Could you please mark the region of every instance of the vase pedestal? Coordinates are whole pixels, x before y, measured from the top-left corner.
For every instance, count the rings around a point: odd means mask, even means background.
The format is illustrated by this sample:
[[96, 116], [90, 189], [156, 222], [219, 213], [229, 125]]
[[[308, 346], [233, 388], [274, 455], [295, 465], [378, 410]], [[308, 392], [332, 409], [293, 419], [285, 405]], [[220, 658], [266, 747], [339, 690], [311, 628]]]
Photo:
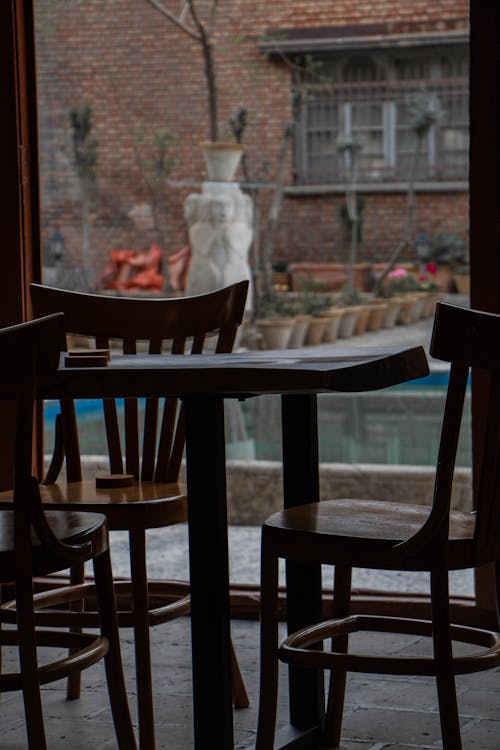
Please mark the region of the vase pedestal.
[[[242, 192], [238, 184], [230, 182], [207, 182], [203, 182], [201, 194], [193, 193], [187, 196], [184, 205], [184, 214], [188, 227], [191, 259], [186, 281], [185, 293], [190, 296], [210, 292], [244, 280], [252, 281], [248, 260], [248, 253], [253, 236], [253, 206], [251, 198]], [[251, 310], [253, 294], [250, 288], [247, 298], [246, 309]]]

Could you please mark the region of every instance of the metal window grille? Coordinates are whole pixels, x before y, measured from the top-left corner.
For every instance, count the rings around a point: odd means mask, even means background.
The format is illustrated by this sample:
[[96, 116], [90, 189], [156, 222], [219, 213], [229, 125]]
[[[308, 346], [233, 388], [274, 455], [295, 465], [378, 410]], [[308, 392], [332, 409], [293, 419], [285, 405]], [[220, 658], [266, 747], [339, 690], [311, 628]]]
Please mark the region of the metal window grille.
[[298, 82], [306, 94], [296, 137], [295, 168], [295, 184], [316, 184], [343, 183], [348, 177], [348, 157], [337, 152], [337, 139], [348, 132], [361, 143], [362, 148], [357, 157], [358, 179], [364, 182], [406, 181], [415, 150], [416, 136], [411, 127], [411, 101], [424, 89], [437, 97], [443, 114], [441, 120], [433, 126], [422, 144], [416, 167], [416, 180], [460, 180], [468, 178], [468, 72], [467, 49], [451, 51], [447, 50], [401, 56], [378, 53], [371, 55], [324, 59], [317, 73], [299, 71]]

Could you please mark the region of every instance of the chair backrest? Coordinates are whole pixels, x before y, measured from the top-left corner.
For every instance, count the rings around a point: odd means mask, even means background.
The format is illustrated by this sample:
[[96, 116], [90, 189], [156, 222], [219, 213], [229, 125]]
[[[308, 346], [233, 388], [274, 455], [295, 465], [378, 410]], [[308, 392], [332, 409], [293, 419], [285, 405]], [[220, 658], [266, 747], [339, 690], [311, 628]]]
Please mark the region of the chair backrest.
[[438, 303], [435, 318], [430, 350], [431, 356], [451, 363], [449, 384], [447, 394], [436, 476], [436, 483], [433, 512], [446, 515], [451, 497], [451, 487], [462, 412], [470, 367], [489, 372], [489, 385], [485, 422], [480, 427], [482, 435], [475, 433], [484, 449], [477, 483], [475, 540], [477, 563], [492, 561], [497, 550], [500, 537], [500, 348], [496, 345], [500, 340], [500, 315]]
[[[60, 343], [63, 337], [63, 315], [59, 313], [38, 320], [0, 329], [0, 348], [2, 365], [0, 369], [0, 398], [16, 400], [16, 420], [14, 470], [14, 526], [16, 557], [16, 571], [23, 569], [26, 577], [31, 575], [31, 560], [30, 556], [31, 530], [35, 530], [40, 541], [54, 553], [59, 554], [65, 546], [58, 542], [47, 525], [38, 491], [38, 482], [32, 476], [32, 457], [34, 406], [38, 381], [58, 368], [60, 356]], [[2, 439], [9, 440], [5, 434]]]
[[[91, 337], [96, 348], [109, 348], [111, 344], [119, 345], [124, 354], [137, 354], [140, 341], [151, 355], [167, 351], [174, 354], [203, 353], [208, 342], [211, 352], [226, 353], [232, 350], [238, 328], [242, 321], [248, 287], [247, 280], [210, 293], [190, 297], [157, 299], [149, 298], [129, 298], [87, 294], [56, 289], [35, 284], [30, 285], [31, 298], [35, 315], [39, 316], [58, 311], [64, 312], [66, 333]], [[176, 398], [166, 398], [163, 404], [155, 397], [146, 400], [142, 431], [142, 451], [137, 399], [127, 398], [124, 405], [125, 471], [144, 481], [177, 482], [184, 448], [184, 423], [182, 407]], [[73, 403], [64, 400], [61, 404], [61, 416], [68, 481], [77, 481], [82, 478]], [[123, 473], [122, 451], [116, 405], [113, 399], [105, 399], [103, 403], [111, 473]], [[46, 481], [53, 481], [62, 462], [60, 454], [49, 470]]]

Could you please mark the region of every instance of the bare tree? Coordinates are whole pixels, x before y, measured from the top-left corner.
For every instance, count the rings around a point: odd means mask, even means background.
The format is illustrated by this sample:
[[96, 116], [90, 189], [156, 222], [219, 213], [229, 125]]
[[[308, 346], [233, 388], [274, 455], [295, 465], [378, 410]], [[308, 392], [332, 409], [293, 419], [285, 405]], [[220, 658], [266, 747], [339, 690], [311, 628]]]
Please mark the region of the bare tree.
[[[250, 186], [249, 191], [254, 200], [254, 260], [262, 271], [262, 297], [268, 301], [272, 299], [274, 295], [272, 280], [272, 260], [274, 245], [275, 233], [281, 209], [285, 184], [285, 165], [287, 152], [292, 142], [302, 106], [303, 95], [300, 90], [295, 89], [292, 94], [290, 119], [283, 127], [276, 160], [276, 179], [273, 185], [273, 193], [265, 224], [261, 255], [258, 242], [261, 218], [258, 200], [258, 190], [251, 186], [254, 181], [250, 174], [246, 154], [242, 162], [242, 166], [245, 182]], [[229, 121], [229, 126], [237, 142], [242, 144], [244, 134], [248, 124], [248, 111], [244, 108], [240, 108], [236, 116]], [[262, 164], [261, 171], [267, 173], [270, 165], [267, 161]], [[257, 309], [261, 300], [256, 299]]]
[[97, 189], [96, 175], [97, 155], [97, 140], [92, 137], [93, 119], [93, 114], [90, 106], [85, 106], [81, 109], [75, 108], [71, 109], [69, 114], [72, 131], [73, 154], [75, 166], [79, 180], [82, 198], [82, 271], [84, 283], [88, 290], [94, 287], [89, 279], [91, 262], [90, 255], [90, 206]]
[[411, 102], [411, 127], [416, 137], [415, 146], [409, 171], [407, 201], [406, 221], [402, 239], [391, 255], [383, 271], [376, 281], [374, 289], [375, 296], [380, 296], [384, 281], [405, 249], [409, 247], [412, 241], [414, 229], [414, 219], [416, 202], [415, 195], [415, 185], [417, 168], [424, 141], [433, 125], [440, 121], [443, 115], [440, 103], [435, 95], [424, 90]]
[[348, 162], [349, 178], [346, 187], [346, 207], [349, 227], [350, 229], [350, 240], [349, 253], [347, 265], [346, 286], [349, 293], [354, 287], [354, 269], [357, 259], [357, 250], [359, 235], [360, 216], [359, 216], [356, 186], [357, 178], [357, 155], [362, 148], [362, 144], [350, 133], [347, 133], [337, 139], [337, 150]]
[[178, 14], [169, 8], [166, 1], [158, 0], [145, 0], [168, 20], [190, 38], [200, 45], [204, 63], [204, 71], [207, 87], [209, 119], [209, 139], [216, 142], [218, 135], [218, 111], [217, 88], [213, 39], [218, 7], [218, 0], [213, 0], [204, 3], [197, 0], [186, 0], [182, 3]]

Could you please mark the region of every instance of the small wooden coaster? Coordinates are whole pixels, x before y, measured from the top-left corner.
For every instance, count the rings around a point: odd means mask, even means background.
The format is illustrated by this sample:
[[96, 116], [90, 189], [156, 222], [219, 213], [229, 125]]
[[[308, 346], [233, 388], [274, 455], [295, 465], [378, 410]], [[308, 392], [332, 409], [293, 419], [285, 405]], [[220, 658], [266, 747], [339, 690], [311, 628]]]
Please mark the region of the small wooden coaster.
[[110, 357], [110, 348], [96, 348], [74, 347], [67, 352], [67, 356], [71, 357], [75, 356], [80, 357], [86, 356], [84, 357], [105, 356], [109, 361]]
[[130, 474], [109, 474], [107, 475], [96, 475], [95, 480], [96, 488], [115, 488], [132, 486], [134, 482], [134, 477]]

